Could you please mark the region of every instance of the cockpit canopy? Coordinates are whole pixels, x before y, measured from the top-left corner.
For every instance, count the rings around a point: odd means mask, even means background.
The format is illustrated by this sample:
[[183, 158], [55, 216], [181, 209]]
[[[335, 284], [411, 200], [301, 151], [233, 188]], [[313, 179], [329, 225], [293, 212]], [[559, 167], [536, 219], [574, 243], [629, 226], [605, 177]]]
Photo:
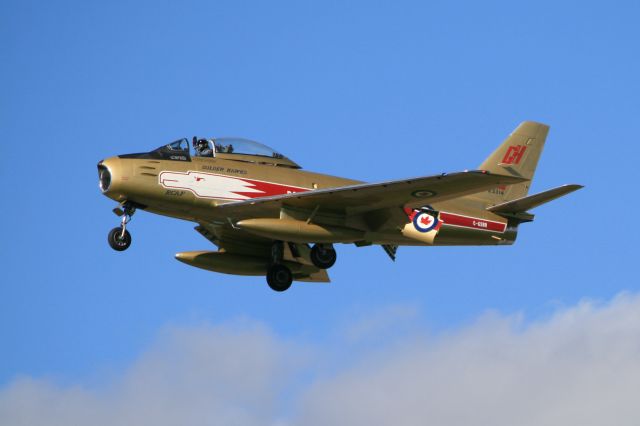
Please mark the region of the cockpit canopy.
[[[164, 158], [174, 160], [190, 161], [191, 156], [198, 157], [223, 158], [223, 159], [270, 164], [287, 167], [300, 168], [299, 165], [273, 149], [261, 143], [247, 139], [227, 137], [215, 138], [204, 138], [194, 137], [191, 144], [186, 138], [183, 138], [162, 146], [151, 152], [159, 154]], [[190, 152], [190, 144], [192, 147], [192, 152]]]
[[220, 153], [237, 154], [258, 156], [262, 156], [279, 159], [285, 158], [284, 156], [273, 149], [263, 144], [247, 139], [223, 137], [225, 138], [217, 138], [213, 139], [215, 146], [215, 152]]

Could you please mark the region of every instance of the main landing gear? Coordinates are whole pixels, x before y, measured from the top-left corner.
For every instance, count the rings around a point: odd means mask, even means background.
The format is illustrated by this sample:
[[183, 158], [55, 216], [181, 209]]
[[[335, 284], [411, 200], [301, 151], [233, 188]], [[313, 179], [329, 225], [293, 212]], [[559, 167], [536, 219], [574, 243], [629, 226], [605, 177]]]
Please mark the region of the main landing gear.
[[271, 254], [271, 262], [266, 275], [267, 283], [272, 290], [279, 292], [283, 292], [290, 288], [293, 280], [293, 275], [290, 269], [281, 263], [283, 258], [284, 250], [284, 243], [280, 241], [273, 243]]
[[[269, 287], [273, 290], [279, 292], [286, 291], [292, 285], [293, 275], [290, 269], [282, 263], [284, 251], [284, 243], [279, 241], [274, 243], [271, 250], [271, 254], [270, 265], [267, 271], [266, 277]], [[337, 257], [336, 252], [332, 245], [315, 244], [310, 250], [309, 255], [311, 261], [318, 269], [327, 269], [335, 264]]]
[[325, 246], [321, 244], [315, 244], [312, 248], [310, 252], [310, 258], [313, 264], [317, 267], [321, 269], [328, 269], [334, 265], [337, 258], [337, 254], [335, 250], [332, 246]]
[[293, 276], [291, 270], [287, 266], [280, 264], [275, 264], [270, 266], [267, 272], [266, 276], [269, 287], [274, 291], [281, 292], [285, 291], [290, 288], [293, 280]]
[[121, 226], [112, 229], [108, 235], [108, 242], [111, 248], [117, 251], [125, 251], [131, 244], [132, 239], [130, 233], [126, 230], [126, 226], [135, 212], [135, 208], [130, 202], [125, 202], [120, 210], [117, 208], [113, 210], [117, 215], [121, 216]]

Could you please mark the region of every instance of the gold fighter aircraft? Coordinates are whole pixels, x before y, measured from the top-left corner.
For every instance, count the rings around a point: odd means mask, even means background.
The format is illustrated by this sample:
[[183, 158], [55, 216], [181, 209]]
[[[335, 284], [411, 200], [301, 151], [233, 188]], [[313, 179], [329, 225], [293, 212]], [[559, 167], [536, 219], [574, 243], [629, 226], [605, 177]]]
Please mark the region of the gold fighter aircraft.
[[124, 251], [131, 245], [131, 236], [126, 226], [137, 209], [197, 223], [196, 230], [218, 247], [218, 251], [194, 251], [177, 253], [175, 258], [189, 265], [216, 272], [241, 275], [265, 275], [269, 286], [276, 291], [286, 291], [294, 281], [329, 282], [327, 270], [336, 262], [335, 243], [346, 243], [358, 246], [380, 245], [393, 261], [398, 246], [467, 245], [511, 245], [515, 240], [519, 224], [534, 220], [530, 209], [579, 189], [580, 185], [565, 185], [533, 195], [527, 195], [549, 129], [547, 125], [529, 121], [523, 123], [475, 170], [382, 182], [373, 184], [301, 170], [298, 164], [267, 146], [249, 140], [232, 138], [192, 138], [193, 155], [187, 139], [181, 139], [146, 153], [120, 155], [98, 162], [99, 186], [103, 194], [121, 204], [113, 210], [121, 219], [121, 224], [108, 233], [108, 241], [113, 250]]

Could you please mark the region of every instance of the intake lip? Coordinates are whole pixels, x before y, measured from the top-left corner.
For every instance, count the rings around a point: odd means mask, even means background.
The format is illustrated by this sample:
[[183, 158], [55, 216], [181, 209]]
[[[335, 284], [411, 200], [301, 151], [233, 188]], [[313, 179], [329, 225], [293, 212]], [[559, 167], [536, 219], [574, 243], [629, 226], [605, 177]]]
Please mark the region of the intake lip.
[[111, 173], [109, 169], [100, 162], [98, 165], [99, 181], [99, 187], [102, 193], [106, 193], [109, 189], [111, 185]]

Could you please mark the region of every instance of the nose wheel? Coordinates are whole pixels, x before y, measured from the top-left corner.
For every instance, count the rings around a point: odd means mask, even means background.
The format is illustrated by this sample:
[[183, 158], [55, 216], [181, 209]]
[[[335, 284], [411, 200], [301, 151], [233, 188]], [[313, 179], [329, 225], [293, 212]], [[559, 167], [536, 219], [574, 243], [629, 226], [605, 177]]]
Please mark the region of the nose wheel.
[[123, 251], [127, 249], [130, 245], [132, 240], [129, 231], [121, 227], [116, 227], [111, 230], [108, 235], [108, 242], [111, 248], [117, 251]]
[[108, 243], [113, 250], [120, 251], [126, 250], [131, 244], [132, 239], [130, 234], [126, 227], [126, 225], [130, 222], [131, 218], [135, 212], [135, 207], [130, 204], [131, 203], [125, 202], [122, 209], [117, 208], [113, 210], [117, 215], [121, 216], [121, 225], [111, 230], [108, 235]]

